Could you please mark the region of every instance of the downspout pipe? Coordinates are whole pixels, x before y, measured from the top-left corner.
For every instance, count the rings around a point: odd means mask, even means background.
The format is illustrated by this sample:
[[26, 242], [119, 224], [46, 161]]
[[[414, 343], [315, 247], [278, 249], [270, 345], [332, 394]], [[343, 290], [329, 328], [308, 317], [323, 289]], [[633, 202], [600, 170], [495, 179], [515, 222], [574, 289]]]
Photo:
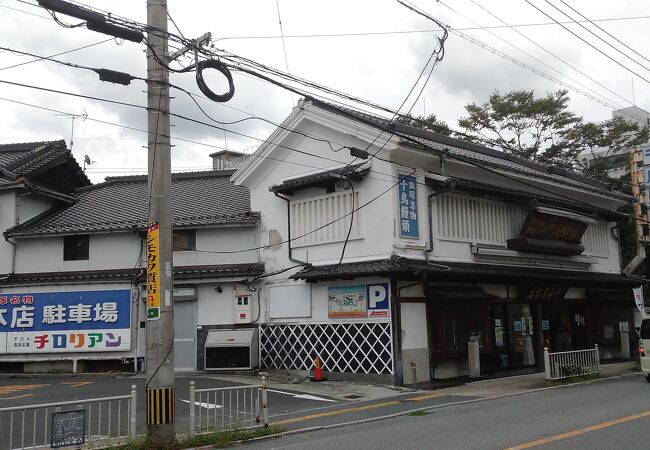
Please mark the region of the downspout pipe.
[[288, 249], [288, 257], [290, 261], [295, 263], [309, 267], [312, 265], [307, 262], [297, 259], [292, 256], [292, 252], [291, 241], [292, 241], [291, 234], [291, 227], [290, 204], [290, 199], [281, 195], [274, 191], [275, 196], [287, 202], [287, 227], [288, 235], [287, 239]]
[[428, 219], [428, 232], [429, 236], [427, 249], [425, 251], [425, 261], [428, 262], [430, 257], [430, 255], [433, 251], [433, 228], [432, 207], [433, 199], [439, 195], [450, 191], [451, 190], [450, 186], [442, 190], [436, 191], [428, 195], [427, 201]]

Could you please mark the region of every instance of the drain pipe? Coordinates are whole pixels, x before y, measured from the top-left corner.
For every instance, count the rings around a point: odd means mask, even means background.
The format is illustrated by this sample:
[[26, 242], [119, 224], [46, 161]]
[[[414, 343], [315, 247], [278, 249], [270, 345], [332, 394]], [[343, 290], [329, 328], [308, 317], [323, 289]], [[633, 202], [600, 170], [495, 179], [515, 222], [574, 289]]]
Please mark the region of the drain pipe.
[[432, 207], [433, 199], [439, 195], [440, 195], [451, 190], [448, 186], [447, 188], [439, 191], [436, 191], [428, 195], [427, 203], [428, 215], [428, 228], [429, 240], [427, 248], [424, 253], [425, 253], [425, 261], [429, 262], [430, 255], [433, 251], [433, 228]]
[[288, 248], [288, 256], [290, 261], [299, 264], [309, 267], [313, 264], [293, 258], [292, 254], [291, 237], [291, 227], [290, 204], [290, 199], [281, 195], [274, 191], [275, 196], [287, 202], [287, 226], [288, 236], [287, 240]]

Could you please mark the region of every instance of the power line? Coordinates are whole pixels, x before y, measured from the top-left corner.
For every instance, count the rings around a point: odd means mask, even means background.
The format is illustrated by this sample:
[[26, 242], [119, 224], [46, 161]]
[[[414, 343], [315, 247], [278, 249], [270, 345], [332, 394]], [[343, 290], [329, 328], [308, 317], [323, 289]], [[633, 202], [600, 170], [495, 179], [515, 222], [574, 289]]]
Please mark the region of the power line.
[[[442, 31], [442, 29], [422, 29], [420, 30], [405, 30], [383, 31], [356, 32], [338, 33], [322, 33], [306, 34], [284, 35], [284, 39], [300, 39], [323, 38], [356, 37], [365, 37], [416, 34], [436, 33]], [[525, 28], [556, 25], [558, 24], [554, 22], [541, 22], [535, 23], [504, 25], [498, 25], [475, 27], [461, 27], [456, 29], [462, 31], [474, 31], [490, 29], [517, 28]], [[225, 36], [215, 39], [215, 41], [232, 40], [251, 40], [274, 39], [281, 39], [282, 35], [243, 35], [241, 36]], [[644, 15], [627, 17], [592, 19], [591, 22], [602, 22], [623, 21], [645, 19], [650, 18], [647, 14], [641, 13]], [[566, 24], [570, 24], [575, 23], [572, 21], [560, 22]]]
[[[31, 61], [29, 61], [8, 66], [0, 68], [0, 71], [18, 67], [44, 60], [44, 59], [48, 60], [61, 55], [67, 54], [85, 49], [101, 44], [114, 40], [114, 38], [110, 38], [100, 41], [79, 47], [69, 50], [61, 52], [48, 56], [42, 56], [30, 55], [36, 57]], [[7, 49], [12, 52], [15, 50]], [[64, 61], [60, 63], [65, 64]], [[26, 52], [22, 54], [27, 54]]]
[[[583, 71], [579, 69], [555, 53], [549, 50], [514, 27], [510, 25], [492, 12], [480, 4], [475, 0], [469, 0], [475, 5], [496, 19], [534, 45], [561, 62], [570, 68], [599, 86], [627, 103], [634, 103], [620, 95], [605, 85], [601, 83]], [[570, 78], [569, 79], [584, 87], [584, 85]], [[557, 73], [562, 73], [556, 70]], [[593, 89], [592, 92], [596, 92]]]
[[[582, 37], [565, 26], [556, 21], [561, 27], [598, 52], [624, 69], [640, 78], [641, 79], [649, 83], [650, 81], [612, 57], [597, 47], [592, 44]], [[535, 5], [529, 0], [525, 0], [526, 4], [527, 3], [547, 17], [554, 21], [555, 19], [547, 13]], [[568, 17], [571, 17], [565, 13], [562, 13]], [[559, 10], [557, 7], [551, 4], [555, 8]]]
[[[650, 60], [640, 53], [626, 44], [591, 20], [572, 7], [564, 1], [560, 0], [562, 4], [563, 4], [576, 13], [581, 17], [597, 28], [623, 46], [631, 51], [635, 54], [647, 61], [650, 62]], [[573, 21], [577, 23], [579, 22]], [[619, 52], [621, 51], [617, 49]]]

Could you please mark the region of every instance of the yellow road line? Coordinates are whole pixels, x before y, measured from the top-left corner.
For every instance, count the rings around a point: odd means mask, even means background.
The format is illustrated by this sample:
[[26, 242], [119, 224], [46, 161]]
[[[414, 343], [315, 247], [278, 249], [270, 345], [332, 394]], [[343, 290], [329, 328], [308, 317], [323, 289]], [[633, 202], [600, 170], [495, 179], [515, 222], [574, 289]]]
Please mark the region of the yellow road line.
[[421, 401], [442, 395], [443, 394], [438, 393], [428, 394], [420, 396], [408, 398], [399, 401], [397, 400], [363, 406], [332, 411], [287, 419], [273, 423], [276, 425], [280, 425], [327, 417], [350, 413], [364, 411], [388, 406], [392, 406], [409, 401]]
[[408, 400], [413, 401], [420, 401], [425, 400], [443, 395], [440, 393], [431, 393], [433, 394], [428, 394], [416, 397], [409, 398]]
[[279, 425], [292, 423], [315, 419], [319, 418], [332, 416], [378, 408], [386, 406], [398, 405], [401, 402], [397, 401], [391, 401], [387, 402], [369, 405], [361, 407], [351, 408], [310, 415], [288, 419], [282, 420], [283, 421], [274, 422], [275, 425]]
[[49, 386], [49, 384], [32, 384], [28, 385], [14, 385], [0, 386], [0, 395], [5, 394], [35, 389]]
[[27, 394], [25, 394], [17, 396], [12, 397], [2, 398], [0, 396], [0, 400], [10, 400], [22, 398], [29, 397], [33, 395], [34, 394], [29, 393]]
[[85, 385], [91, 384], [94, 382], [90, 381], [77, 381], [73, 382], [64, 382], [61, 384], [68, 385], [71, 387], [77, 387]]
[[568, 438], [589, 432], [599, 430], [619, 424], [639, 419], [650, 416], [650, 410], [642, 413], [629, 416], [609, 421], [583, 428], [572, 431], [554, 436], [530, 442], [506, 449], [507, 450], [517, 450], [526, 449]]

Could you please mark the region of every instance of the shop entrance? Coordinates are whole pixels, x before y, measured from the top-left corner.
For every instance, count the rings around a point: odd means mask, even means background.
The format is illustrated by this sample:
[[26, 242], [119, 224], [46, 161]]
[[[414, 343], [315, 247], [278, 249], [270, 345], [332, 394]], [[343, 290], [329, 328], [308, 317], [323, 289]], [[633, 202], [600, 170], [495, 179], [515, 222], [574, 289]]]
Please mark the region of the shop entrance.
[[531, 304], [522, 303], [492, 305], [492, 311], [493, 315], [492, 320], [493, 324], [495, 351], [495, 366], [500, 369], [515, 369], [535, 366], [537, 362], [535, 348], [535, 330]]

